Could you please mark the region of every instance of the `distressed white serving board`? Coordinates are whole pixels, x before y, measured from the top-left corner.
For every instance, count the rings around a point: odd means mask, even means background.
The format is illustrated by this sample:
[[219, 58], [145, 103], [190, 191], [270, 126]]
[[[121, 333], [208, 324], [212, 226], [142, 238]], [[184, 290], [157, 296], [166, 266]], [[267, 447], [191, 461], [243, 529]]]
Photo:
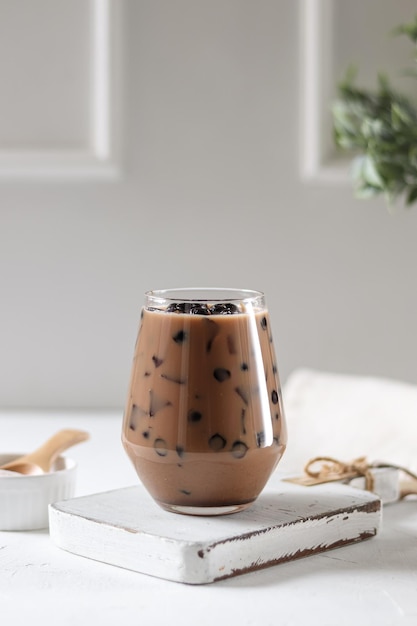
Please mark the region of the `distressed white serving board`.
[[373, 494], [344, 485], [334, 484], [306, 487], [278, 481], [274, 489], [265, 490], [254, 505], [245, 511], [221, 517], [193, 517], [166, 512], [156, 505], [141, 485], [77, 498], [49, 505], [50, 536], [57, 546], [79, 555], [139, 572], [182, 583], [203, 584], [339, 547], [374, 536], [379, 528], [381, 517], [380, 499]]

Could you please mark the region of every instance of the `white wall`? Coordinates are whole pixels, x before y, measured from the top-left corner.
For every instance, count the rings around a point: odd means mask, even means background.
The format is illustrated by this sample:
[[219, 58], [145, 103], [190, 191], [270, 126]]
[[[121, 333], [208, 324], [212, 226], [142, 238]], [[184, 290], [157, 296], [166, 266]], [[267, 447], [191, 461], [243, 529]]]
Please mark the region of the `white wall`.
[[[299, 5], [293, 0], [118, 0], [124, 7], [122, 123], [124, 149], [121, 180], [36, 180], [0, 179], [0, 406], [92, 406], [121, 407], [124, 402], [142, 298], [145, 289], [178, 286], [237, 286], [265, 290], [271, 312], [282, 380], [297, 366], [392, 377], [417, 382], [416, 294], [416, 251], [417, 208], [391, 216], [380, 199], [363, 203], [353, 200], [350, 185], [300, 180], [299, 120], [300, 106]], [[74, 95], [74, 141], [89, 147], [88, 124], [79, 123], [80, 109], [90, 123], [89, 93], [80, 76], [73, 83], [84, 92]], [[72, 0], [60, 0], [53, 8], [63, 13], [37, 25], [48, 30], [68, 28], [64, 10]], [[78, 46], [74, 31], [71, 71], [83, 72], [89, 61], [86, 45]], [[90, 20], [86, 1], [72, 11], [73, 28]], [[58, 96], [45, 121], [56, 128], [62, 104]], [[14, 69], [13, 61], [0, 65], [0, 79], [5, 85]], [[0, 21], [9, 17], [13, 0], [0, 0]], [[15, 115], [7, 132], [23, 145]], [[31, 84], [27, 98], [39, 98], [33, 76], [21, 76]], [[22, 19], [32, 0], [18, 0]], [[35, 144], [44, 145], [34, 116]], [[38, 10], [52, 11], [46, 0], [39, 0]], [[54, 75], [64, 88], [71, 76]], [[31, 46], [31, 34], [26, 30], [25, 45]], [[73, 129], [66, 121], [61, 131]], [[378, 6], [381, 0], [365, 0]], [[382, 36], [375, 24], [375, 37]]]

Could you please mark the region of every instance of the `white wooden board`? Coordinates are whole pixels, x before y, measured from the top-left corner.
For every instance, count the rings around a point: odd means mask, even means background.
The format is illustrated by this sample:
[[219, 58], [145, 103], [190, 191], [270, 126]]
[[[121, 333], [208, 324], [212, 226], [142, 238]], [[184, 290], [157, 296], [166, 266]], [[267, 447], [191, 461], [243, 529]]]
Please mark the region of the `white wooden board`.
[[192, 517], [167, 512], [158, 507], [141, 485], [77, 498], [49, 505], [50, 536], [57, 546], [79, 555], [139, 572], [178, 582], [194, 584], [208, 583], [363, 540], [374, 536], [378, 530], [381, 518], [381, 502], [374, 494], [344, 485], [326, 484], [313, 487], [305, 487], [278, 481], [275, 486], [264, 491], [252, 507], [242, 512], [222, 517]]

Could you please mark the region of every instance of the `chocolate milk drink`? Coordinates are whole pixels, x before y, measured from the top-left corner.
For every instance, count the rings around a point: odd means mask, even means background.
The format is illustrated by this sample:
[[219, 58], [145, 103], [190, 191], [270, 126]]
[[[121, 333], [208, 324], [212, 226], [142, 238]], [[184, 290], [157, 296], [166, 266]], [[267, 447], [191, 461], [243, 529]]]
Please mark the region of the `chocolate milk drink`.
[[145, 487], [161, 506], [175, 512], [197, 514], [218, 514], [242, 510], [252, 503], [260, 493], [285, 450], [286, 434], [279, 381], [268, 312], [260, 295], [257, 302], [170, 302], [157, 306], [146, 306], [142, 311], [140, 328], [136, 345], [128, 399], [124, 418], [122, 439], [124, 447]]

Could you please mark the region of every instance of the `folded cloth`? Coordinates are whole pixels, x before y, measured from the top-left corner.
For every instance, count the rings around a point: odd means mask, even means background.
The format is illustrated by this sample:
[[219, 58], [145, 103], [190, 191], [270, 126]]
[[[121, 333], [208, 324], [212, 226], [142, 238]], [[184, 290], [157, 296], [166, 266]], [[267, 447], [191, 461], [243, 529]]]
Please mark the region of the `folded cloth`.
[[283, 400], [288, 429], [288, 447], [277, 469], [286, 473], [300, 473], [311, 458], [318, 456], [331, 456], [345, 461], [364, 456], [370, 461], [380, 461], [397, 464], [417, 472], [417, 386], [410, 384], [387, 379], [336, 374], [304, 369], [298, 369], [291, 374], [283, 387]]

